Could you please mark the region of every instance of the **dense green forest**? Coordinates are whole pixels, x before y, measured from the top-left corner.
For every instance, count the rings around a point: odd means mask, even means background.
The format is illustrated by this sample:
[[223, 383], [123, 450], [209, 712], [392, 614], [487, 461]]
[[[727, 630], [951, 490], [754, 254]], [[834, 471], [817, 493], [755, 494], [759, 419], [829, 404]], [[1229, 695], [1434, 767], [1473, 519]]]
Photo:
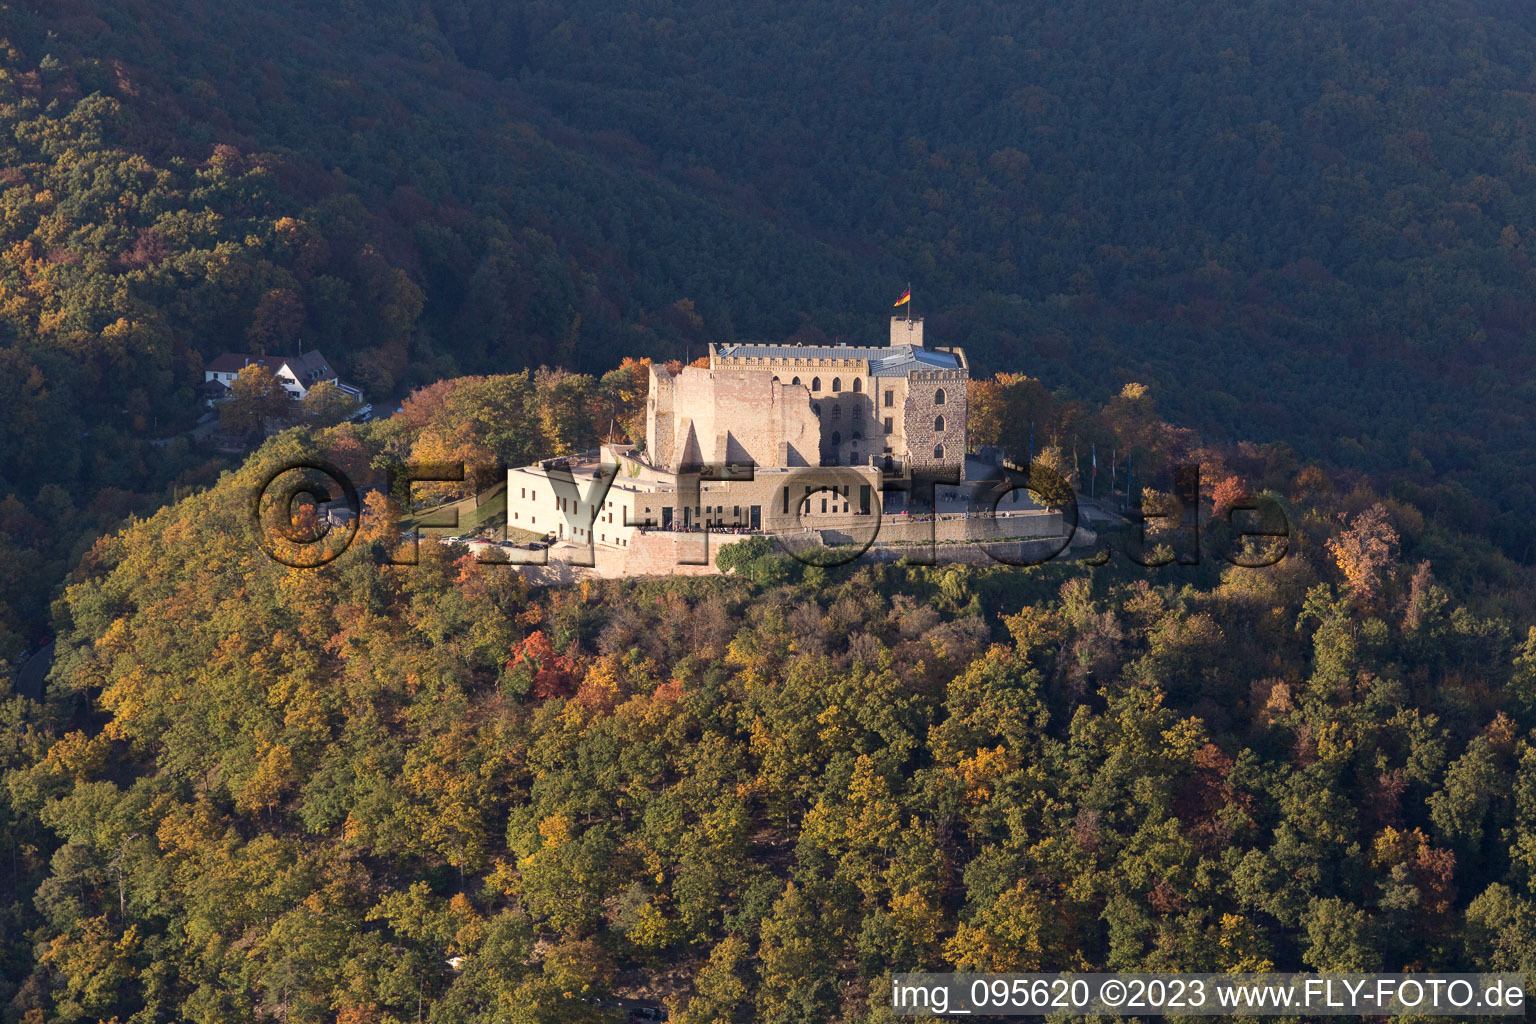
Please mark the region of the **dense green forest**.
[[1269, 569], [1237, 569], [1216, 558], [1149, 571], [1121, 557], [1033, 567], [886, 564], [810, 567], [755, 539], [721, 560], [731, 575], [532, 588], [509, 566], [480, 565], [457, 545], [423, 545], [416, 565], [381, 564], [400, 541], [393, 510], [376, 494], [355, 544], [322, 570], [288, 569], [262, 554], [249, 532], [250, 495], [269, 468], [321, 457], [364, 480], [371, 465], [440, 449], [444, 437], [495, 452], [522, 439], [502, 426], [520, 414], [529, 429], [592, 429], [553, 418], [552, 393], [625, 403], [627, 370], [594, 378], [476, 377], [423, 389], [388, 421], [284, 432], [217, 484], [97, 542], [75, 571], [59, 611], [60, 655], [45, 701], [0, 701], [0, 847], [9, 851], [0, 916], [0, 990], [6, 1021], [604, 1021], [591, 999], [619, 993], [667, 1003], [676, 1022], [889, 1020], [882, 980], [891, 969], [1536, 970], [1536, 618], [1522, 573], [1485, 544], [1449, 533], [1412, 505], [1293, 461], [1282, 446], [1214, 448], [1156, 420], [1136, 387], [1105, 408], [1041, 402], [1038, 381], [984, 381], [994, 425], [1024, 414], [1127, 435], [1149, 462], [1198, 458], [1212, 482], [1207, 521], [1241, 492], [1268, 492], [1293, 521], [1289, 555]]
[[[1536, 23], [1515, 0], [973, 4], [543, 0], [0, 0], [0, 668], [57, 635], [57, 663], [44, 701], [0, 695], [0, 1000], [4, 1021], [583, 1020], [596, 1012], [575, 996], [621, 991], [667, 996], [679, 1022], [880, 1019], [880, 977], [894, 965], [977, 968], [1536, 968], [1536, 608], [1533, 603], [1536, 358]], [[1202, 465], [1210, 517], [1246, 490], [1274, 494], [1299, 530], [1276, 568], [1087, 566], [813, 568], [765, 551], [727, 577], [540, 589], [432, 547], [411, 571], [378, 564], [392, 527], [382, 508], [344, 558], [317, 573], [283, 570], [246, 541], [243, 502], [268, 465], [316, 453], [365, 476], [395, 459], [527, 460], [636, 430], [647, 360], [689, 360], [713, 340], [879, 341], [890, 302], [910, 280], [930, 336], [970, 354], [973, 442], [1038, 449], [1070, 475], [1073, 447], [1133, 453], [1153, 491], [1176, 459]], [[192, 438], [203, 361], [225, 350], [282, 353], [318, 347], [392, 419], [281, 434], [247, 461]]]
[[[320, 346], [384, 408], [434, 378], [556, 365], [599, 374], [626, 357], [683, 358], [712, 339], [877, 338], [886, 304], [909, 279], [937, 338], [965, 345], [980, 371], [1023, 370], [1085, 398], [1108, 399], [1127, 379], [1155, 383], [1164, 414], [1221, 440], [1283, 441], [1491, 538], [1519, 562], [1532, 562], [1532, 240], [1531, 70], [1536, 38], [1525, 7], [1510, 0], [1415, 5], [1172, 2], [1161, 4], [741, 4], [422, 0], [264, 2], [12, 0], [0, 8], [0, 199], [0, 355], [5, 373], [0, 488], [19, 508], [1, 523], [0, 559], [29, 581], [0, 614], [7, 657], [46, 633], [49, 591], [95, 533], [215, 473], [206, 456], [171, 442], [194, 414], [199, 362], [220, 351]], [[37, 539], [33, 520], [64, 524]]]

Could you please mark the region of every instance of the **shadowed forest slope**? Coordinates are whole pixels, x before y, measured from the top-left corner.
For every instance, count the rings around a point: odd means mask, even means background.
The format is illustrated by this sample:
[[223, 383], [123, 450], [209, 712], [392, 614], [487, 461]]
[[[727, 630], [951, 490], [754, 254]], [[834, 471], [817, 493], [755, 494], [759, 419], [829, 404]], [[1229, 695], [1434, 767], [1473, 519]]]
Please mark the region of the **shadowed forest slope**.
[[[1132, 378], [1155, 384], [1164, 413], [1214, 436], [1287, 441], [1331, 462], [1441, 490], [1442, 513], [1492, 533], [1515, 558], [1530, 559], [1531, 343], [1533, 33], [1528, 8], [1512, 2], [1411, 5], [1238, 3], [975, 5], [905, 3], [764, 5], [448, 2], [225, 3], [12, 3], [2, 102], [6, 121], [5, 321], [18, 382], [35, 366], [55, 400], [91, 387], [70, 377], [80, 346], [134, 368], [107, 380], [108, 402], [64, 401], [61, 414], [132, 438], [187, 416], [197, 359], [227, 347], [320, 345], [381, 400], [441, 376], [554, 364], [599, 371], [625, 355], [680, 356], [714, 339], [877, 336], [886, 304], [910, 278], [937, 337], [966, 345], [981, 370], [1020, 369], [1098, 399]], [[3, 474], [27, 501], [43, 480], [26, 460]], [[210, 280], [203, 249], [231, 268]]]

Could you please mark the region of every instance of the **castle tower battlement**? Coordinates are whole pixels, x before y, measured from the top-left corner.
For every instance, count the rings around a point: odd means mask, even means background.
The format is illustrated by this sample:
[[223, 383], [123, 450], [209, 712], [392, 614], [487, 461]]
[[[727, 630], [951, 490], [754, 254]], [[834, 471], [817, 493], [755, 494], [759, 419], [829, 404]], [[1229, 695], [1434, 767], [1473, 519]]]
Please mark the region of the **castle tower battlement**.
[[691, 461], [723, 454], [729, 462], [776, 469], [799, 465], [876, 467], [895, 472], [911, 466], [963, 467], [966, 439], [969, 367], [962, 349], [925, 346], [922, 318], [891, 317], [889, 346], [770, 344], [711, 344], [708, 367], [687, 367], [674, 377], [665, 367], [653, 366], [646, 425], [649, 456], [657, 466], [677, 471]]

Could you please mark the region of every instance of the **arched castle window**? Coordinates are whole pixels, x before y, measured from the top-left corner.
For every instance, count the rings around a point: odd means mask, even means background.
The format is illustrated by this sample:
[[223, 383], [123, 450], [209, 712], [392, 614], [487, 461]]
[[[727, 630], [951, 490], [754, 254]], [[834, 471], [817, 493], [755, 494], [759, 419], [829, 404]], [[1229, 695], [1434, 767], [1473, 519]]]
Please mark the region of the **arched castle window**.
[[832, 386], [831, 390], [835, 393], [840, 393], [842, 390], [842, 383], [840, 377], [835, 377], [832, 382]]
[[934, 426], [934, 432], [943, 432], [945, 429], [945, 423], [944, 418], [941, 414], [935, 417]]
[[858, 429], [852, 430], [852, 437], [854, 441], [862, 440], [862, 431]]
[[940, 460], [944, 459], [944, 453], [943, 444], [935, 445], [933, 454], [935, 459]]
[[936, 405], [941, 406], [946, 403], [946, 395], [944, 389], [941, 388], [936, 391], [934, 401]]
[[814, 377], [811, 384], [811, 390], [814, 392], [819, 392], [821, 388], [820, 385], [820, 381], [819, 377]]
[[858, 394], [862, 393], [862, 383], [861, 379], [855, 378], [852, 387], [853, 393]]
[[795, 376], [792, 381], [792, 385], [797, 386], [801, 384], [801, 379], [797, 376]]
[[835, 446], [840, 444], [842, 437], [840, 431], [834, 431], [831, 436], [831, 444]]

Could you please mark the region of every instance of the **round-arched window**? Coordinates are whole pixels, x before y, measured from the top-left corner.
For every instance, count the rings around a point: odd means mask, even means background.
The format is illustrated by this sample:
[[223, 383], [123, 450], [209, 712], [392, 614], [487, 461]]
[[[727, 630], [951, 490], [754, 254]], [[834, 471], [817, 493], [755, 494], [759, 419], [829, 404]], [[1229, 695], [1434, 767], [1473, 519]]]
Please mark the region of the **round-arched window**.
[[792, 380], [792, 384], [797, 386], [801, 384], [801, 379], [796, 375]]
[[835, 393], [840, 393], [842, 390], [842, 383], [840, 377], [835, 377], [832, 382], [832, 386], [831, 390]]
[[819, 392], [821, 388], [819, 376], [812, 379], [811, 390], [814, 392]]
[[934, 426], [934, 432], [943, 432], [945, 429], [945, 421], [943, 415], [939, 415], [935, 417]]
[[946, 395], [944, 389], [940, 388], [935, 392], [935, 405], [942, 405], [946, 404]]
[[834, 446], [840, 444], [842, 437], [840, 431], [834, 431], [831, 436], [831, 442]]
[[943, 445], [939, 444], [934, 447], [934, 459], [944, 459], [944, 452]]
[[853, 382], [853, 393], [858, 394], [862, 393], [862, 379], [855, 378]]

